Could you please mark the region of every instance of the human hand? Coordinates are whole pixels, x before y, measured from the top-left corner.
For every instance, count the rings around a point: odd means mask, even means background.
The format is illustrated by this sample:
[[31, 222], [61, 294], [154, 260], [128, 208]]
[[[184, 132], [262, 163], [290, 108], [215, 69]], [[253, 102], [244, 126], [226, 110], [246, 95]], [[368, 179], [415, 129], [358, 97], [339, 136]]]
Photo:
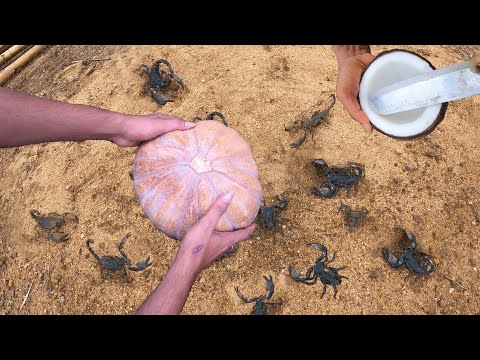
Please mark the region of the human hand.
[[186, 271], [192, 271], [196, 275], [234, 246], [233, 245], [249, 238], [255, 229], [256, 225], [252, 224], [246, 228], [230, 232], [221, 232], [214, 230], [217, 223], [220, 218], [226, 211], [234, 195], [232, 191], [218, 198], [208, 211], [187, 233], [182, 240], [178, 251], [174, 258], [173, 262], [182, 264]]
[[374, 58], [370, 51], [369, 46], [360, 46], [333, 46], [332, 49], [337, 57], [338, 65], [338, 75], [336, 92], [339, 99], [353, 119], [360, 123], [366, 132], [372, 132], [373, 129], [366, 114], [362, 111], [358, 100], [359, 86], [361, 77], [366, 68]]
[[113, 137], [112, 141], [117, 145], [126, 147], [139, 145], [140, 143], [154, 138], [168, 132], [175, 130], [186, 130], [194, 127], [195, 123], [184, 120], [178, 117], [164, 114], [150, 114], [148, 115], [135, 116], [133, 115], [124, 115], [122, 119], [120, 128], [121, 128], [120, 134]]

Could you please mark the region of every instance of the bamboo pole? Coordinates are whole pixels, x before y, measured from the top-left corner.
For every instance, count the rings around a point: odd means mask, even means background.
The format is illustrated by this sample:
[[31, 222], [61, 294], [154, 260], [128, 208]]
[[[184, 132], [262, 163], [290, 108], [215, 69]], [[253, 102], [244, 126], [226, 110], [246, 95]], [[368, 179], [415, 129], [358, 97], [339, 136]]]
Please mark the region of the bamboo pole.
[[4, 52], [4, 51], [11, 46], [8, 45], [0, 45], [0, 54]]
[[15, 72], [15, 71], [23, 66], [27, 63], [39, 53], [47, 46], [45, 45], [35, 45], [16, 60], [12, 63], [3, 69], [0, 73], [0, 86], [4, 84]]
[[0, 65], [1, 65], [9, 60], [27, 46], [25, 45], [15, 45], [0, 55]]

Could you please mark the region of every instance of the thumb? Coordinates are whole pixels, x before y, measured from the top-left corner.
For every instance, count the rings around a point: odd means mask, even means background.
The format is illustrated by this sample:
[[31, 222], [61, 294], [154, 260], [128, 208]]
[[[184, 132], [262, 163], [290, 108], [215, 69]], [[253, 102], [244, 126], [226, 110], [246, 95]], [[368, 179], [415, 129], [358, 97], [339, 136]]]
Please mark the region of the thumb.
[[210, 208], [200, 221], [209, 228], [213, 230], [215, 226], [220, 218], [225, 212], [230, 204], [235, 193], [232, 190], [217, 199]]
[[341, 101], [346, 109], [353, 119], [360, 123], [367, 133], [371, 133], [373, 129], [366, 114], [362, 111], [360, 105], [357, 100], [353, 94], [349, 94], [343, 97]]
[[373, 130], [373, 128], [367, 116], [362, 110], [358, 109], [359, 110], [354, 111], [351, 115], [353, 119], [360, 123], [360, 125], [364, 128], [367, 133], [371, 133]]
[[256, 224], [251, 224], [251, 225], [245, 228], [231, 232], [223, 233], [222, 236], [224, 240], [227, 245], [227, 248], [229, 248], [237, 243], [238, 243], [247, 239], [252, 235], [255, 230], [256, 226]]

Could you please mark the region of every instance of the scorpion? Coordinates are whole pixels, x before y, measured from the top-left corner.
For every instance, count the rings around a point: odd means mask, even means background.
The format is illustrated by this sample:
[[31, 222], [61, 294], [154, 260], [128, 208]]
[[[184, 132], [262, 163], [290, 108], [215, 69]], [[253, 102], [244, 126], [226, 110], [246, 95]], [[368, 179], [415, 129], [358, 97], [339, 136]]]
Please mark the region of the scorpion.
[[275, 231], [279, 228], [283, 232], [282, 228], [277, 220], [278, 219], [289, 220], [278, 215], [278, 213], [276, 209], [280, 210], [284, 210], [288, 205], [288, 201], [286, 197], [282, 194], [278, 195], [277, 194], [277, 198], [280, 202], [280, 204], [271, 206], [272, 207], [266, 207], [263, 200], [260, 209], [259, 214], [263, 228], [266, 229], [272, 229], [272, 235], [275, 236]]
[[246, 303], [250, 303], [255, 302], [255, 304], [252, 309], [250, 315], [268, 315], [268, 305], [276, 305], [279, 303], [270, 303], [265, 301], [268, 300], [273, 296], [274, 290], [274, 285], [271, 274], [269, 277], [263, 276], [265, 280], [265, 289], [267, 292], [267, 294], [262, 296], [249, 299], [242, 295], [238, 288], [239, 287], [235, 287], [235, 291], [241, 300]]
[[336, 255], [336, 251], [330, 260], [328, 260], [327, 248], [322, 243], [310, 243], [309, 245], [322, 252], [322, 255], [316, 260], [315, 264], [307, 270], [305, 276], [301, 276], [297, 269], [292, 264], [289, 268], [289, 273], [294, 281], [301, 282], [307, 285], [314, 285], [319, 278], [323, 285], [323, 291], [321, 295], [322, 299], [326, 293], [327, 285], [333, 286], [334, 290], [334, 298], [336, 298], [337, 290], [337, 285], [340, 285], [343, 278], [347, 279], [349, 278], [338, 273], [339, 271], [345, 269], [346, 266], [335, 268], [326, 265], [334, 261]]
[[355, 186], [359, 183], [365, 172], [363, 164], [349, 163], [343, 168], [333, 167], [321, 159], [313, 160], [313, 162], [318, 172], [326, 178], [322, 185], [314, 188], [314, 194], [324, 198], [330, 198], [336, 195], [340, 187], [346, 188], [348, 193], [349, 187]]
[[[169, 102], [174, 102], [168, 98], [158, 92], [161, 90], [167, 90], [170, 86], [173, 79], [184, 88], [185, 88], [184, 84], [182, 80], [179, 76], [174, 73], [172, 65], [166, 60], [162, 59], [156, 61], [150, 69], [144, 64], [140, 66], [140, 69], [148, 75], [148, 78], [143, 87], [143, 94], [146, 94], [150, 89], [151, 96], [158, 104], [162, 106]], [[163, 64], [167, 66], [169, 70], [169, 74], [164, 70], [159, 69], [161, 64]]]
[[351, 207], [345, 204], [341, 204], [340, 208], [339, 206], [339, 210], [344, 216], [344, 223], [347, 228], [353, 228], [359, 225], [367, 215], [368, 214], [368, 210], [364, 208], [362, 208], [358, 210], [352, 210]]
[[55, 242], [62, 242], [66, 241], [70, 239], [69, 234], [59, 231], [63, 229], [67, 222], [74, 222], [78, 223], [79, 219], [75, 214], [66, 212], [61, 215], [55, 213], [51, 213], [44, 215], [35, 210], [31, 210], [30, 214], [37, 224], [37, 235], [40, 236], [44, 233], [46, 233], [49, 239]]
[[304, 129], [304, 134], [297, 142], [290, 144], [290, 147], [295, 149], [300, 147], [305, 141], [309, 132], [311, 133], [313, 138], [315, 128], [323, 121], [327, 118], [326, 117], [331, 109], [335, 105], [336, 98], [334, 94], [331, 94], [327, 101], [328, 101], [328, 105], [324, 108], [313, 113], [309, 119], [305, 119], [295, 120], [285, 125], [285, 130], [289, 131], [293, 129]]
[[97, 255], [91, 247], [94, 241], [90, 239], [87, 240], [86, 244], [89, 251], [99, 263], [101, 267], [101, 274], [104, 279], [104, 270], [107, 270], [111, 273], [121, 270], [123, 270], [124, 275], [127, 276], [126, 267], [130, 270], [135, 272], [142, 271], [148, 268], [152, 264], [149, 257], [136, 263], [134, 267], [123, 250], [123, 247], [126, 242], [131, 234], [129, 232], [121, 241], [119, 245], [118, 249], [122, 257], [103, 256], [101, 257]]
[[403, 233], [397, 241], [397, 245], [401, 249], [392, 251], [386, 248], [382, 248], [382, 254], [384, 259], [391, 268], [400, 268], [404, 266], [409, 270], [406, 279], [414, 273], [416, 273], [421, 276], [425, 276], [429, 275], [434, 271], [435, 267], [432, 256], [428, 254], [421, 252], [416, 249], [416, 237], [410, 232], [401, 228], [396, 228]]
[[216, 116], [220, 118], [225, 126], [228, 126], [228, 124], [226, 119], [224, 115], [219, 112], [216, 111], [211, 113], [204, 119], [198, 116], [193, 119], [194, 123], [195, 122], [199, 120], [214, 120], [215, 115]]

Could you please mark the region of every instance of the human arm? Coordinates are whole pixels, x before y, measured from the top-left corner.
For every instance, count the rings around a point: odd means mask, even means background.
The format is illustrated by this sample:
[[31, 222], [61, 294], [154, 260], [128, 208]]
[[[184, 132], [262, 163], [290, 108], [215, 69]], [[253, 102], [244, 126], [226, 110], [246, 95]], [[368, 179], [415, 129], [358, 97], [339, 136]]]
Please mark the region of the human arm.
[[333, 45], [332, 50], [336, 56], [338, 64], [338, 71], [337, 86], [336, 90], [338, 99], [339, 99], [353, 119], [360, 123], [367, 132], [371, 132], [373, 129], [366, 114], [362, 111], [358, 100], [359, 86], [361, 77], [366, 68], [374, 58], [370, 51], [370, 46], [366, 45]]
[[135, 314], [144, 315], [154, 315], [179, 314], [182, 310], [192, 287], [199, 273], [222, 255], [235, 244], [248, 238], [255, 229], [255, 223], [244, 229], [231, 232], [219, 232], [214, 230], [217, 222], [227, 209], [233, 197], [233, 193], [227, 193], [219, 198], [197, 224], [190, 229], [182, 240], [178, 251], [174, 258], [172, 265], [162, 281], [137, 310]]
[[54, 141], [108, 140], [122, 146], [135, 146], [144, 141], [149, 140], [166, 132], [174, 130], [185, 130], [195, 125], [174, 116], [160, 114], [142, 115], [129, 115], [102, 109], [92, 106], [77, 104], [72, 104], [30, 95], [8, 88], [0, 87], [0, 147], [12, 147]]

